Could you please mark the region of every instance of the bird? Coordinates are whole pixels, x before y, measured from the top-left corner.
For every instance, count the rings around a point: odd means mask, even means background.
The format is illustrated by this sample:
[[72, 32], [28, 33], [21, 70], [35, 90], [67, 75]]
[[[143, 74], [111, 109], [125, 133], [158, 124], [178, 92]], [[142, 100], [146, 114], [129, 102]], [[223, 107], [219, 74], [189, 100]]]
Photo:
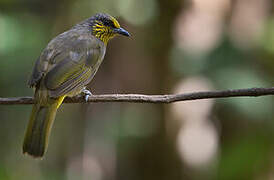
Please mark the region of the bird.
[[47, 150], [51, 129], [54, 122], [57, 110], [67, 96], [71, 97], [82, 94], [86, 101], [91, 94], [91, 92], [85, 88], [93, 78], [104, 58], [106, 51], [106, 47], [110, 39], [111, 39], [117, 35], [130, 36], [129, 32], [120, 26], [119, 22], [111, 15], [104, 13], [98, 13], [75, 25], [70, 29], [52, 39], [41, 53], [36, 61], [30, 78], [28, 82], [29, 86], [35, 89], [34, 96], [34, 102], [25, 135], [23, 145], [23, 153], [31, 156], [35, 158], [43, 158]]

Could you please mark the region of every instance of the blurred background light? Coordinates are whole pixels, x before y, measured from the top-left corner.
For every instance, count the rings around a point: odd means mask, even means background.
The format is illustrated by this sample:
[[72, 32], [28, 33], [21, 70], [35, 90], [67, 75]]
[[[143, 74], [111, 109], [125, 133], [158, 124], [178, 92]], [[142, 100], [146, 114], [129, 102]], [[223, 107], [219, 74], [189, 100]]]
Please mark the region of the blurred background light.
[[180, 129], [177, 140], [177, 145], [179, 153], [181, 157], [185, 162], [189, 166], [193, 168], [209, 168], [212, 164], [216, 158], [217, 153], [218, 149], [218, 134], [214, 126], [208, 121], [201, 122], [198, 120], [194, 121], [199, 123], [187, 123]]
[[229, 0], [191, 0], [191, 3], [194, 9], [195, 9], [202, 12], [214, 15], [219, 14], [217, 15], [223, 16], [227, 13], [231, 5], [231, 1]]
[[198, 11], [190, 11], [185, 14], [182, 14], [178, 19], [177, 27], [176, 29], [177, 31], [175, 41], [177, 42], [178, 46], [185, 50], [186, 52], [191, 54], [192, 55], [197, 54], [195, 55], [200, 55], [205, 54], [209, 51], [216, 47], [220, 37], [221, 29], [222, 28], [218, 20], [214, 17], [202, 13]]
[[174, 38], [176, 43], [183, 49], [188, 53], [192, 55], [201, 55], [206, 54], [210, 51], [217, 46], [220, 41], [222, 33], [223, 25], [223, 21], [224, 16], [228, 10], [230, 5], [229, 0], [212, 1], [204, 0], [206, 1], [200, 0], [193, 0], [191, 6], [188, 10], [183, 12], [179, 15], [177, 19], [177, 23], [176, 32]]
[[253, 47], [258, 45], [260, 39], [262, 35], [267, 18], [270, 12], [270, 4], [268, 0], [239, 0], [241, 1], [236, 1], [236, 2], [234, 6], [234, 12], [231, 18], [230, 31], [230, 37], [235, 46], [237, 46], [244, 49]]
[[102, 180], [104, 178], [103, 176], [105, 173], [99, 163], [96, 159], [96, 157], [84, 156], [83, 167], [83, 179], [86, 180], [92, 179], [97, 180]]
[[67, 171], [67, 179], [70, 180], [80, 179], [87, 180], [92, 179], [96, 180], [100, 180], [103, 179], [103, 175], [104, 173], [102, 168], [97, 159], [96, 161], [96, 157], [92, 157], [88, 155], [87, 156], [83, 156], [83, 159], [80, 158], [82, 157], [76, 157], [72, 158], [68, 164]]

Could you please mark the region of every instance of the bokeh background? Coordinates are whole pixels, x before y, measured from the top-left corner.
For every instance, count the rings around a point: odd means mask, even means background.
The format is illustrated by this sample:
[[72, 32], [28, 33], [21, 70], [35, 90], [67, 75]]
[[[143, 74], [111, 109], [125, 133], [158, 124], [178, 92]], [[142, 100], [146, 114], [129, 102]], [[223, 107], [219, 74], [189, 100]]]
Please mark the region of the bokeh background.
[[[118, 18], [120, 22], [133, 36], [129, 38], [117, 37], [109, 43], [105, 59], [90, 87], [94, 94], [115, 93], [167, 94], [209, 90], [215, 90], [257, 87], [270, 87], [274, 85], [274, 6], [272, 0], [99, 0], [0, 0], [0, 97], [32, 96], [34, 91], [26, 86], [30, 76], [34, 62], [50, 39], [86, 18], [98, 12], [106, 12]], [[32, 105], [0, 105], [0, 180], [73, 180], [77, 179], [92, 180], [154, 180], [245, 179], [266, 180], [274, 179], [274, 99], [272, 95], [258, 98], [233, 98], [192, 101], [167, 105], [157, 104], [113, 103], [65, 104], [59, 109], [52, 132], [48, 151], [45, 158], [41, 161], [22, 155], [21, 147]]]

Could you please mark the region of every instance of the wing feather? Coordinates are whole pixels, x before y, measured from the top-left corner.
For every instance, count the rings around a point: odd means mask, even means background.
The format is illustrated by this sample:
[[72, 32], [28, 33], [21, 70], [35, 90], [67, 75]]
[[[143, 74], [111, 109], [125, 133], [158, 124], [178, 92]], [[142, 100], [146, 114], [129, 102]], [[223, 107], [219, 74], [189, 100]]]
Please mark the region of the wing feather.
[[102, 42], [98, 42], [100, 41], [94, 37], [90, 37], [90, 34], [75, 32], [72, 30], [62, 34], [58, 36], [50, 42], [39, 58], [36, 62], [29, 84], [28, 85], [38, 87], [42, 82], [44, 86], [49, 93], [50, 97], [58, 97], [64, 95], [76, 94], [89, 83], [95, 74], [104, 56], [105, 52], [105, 47]]

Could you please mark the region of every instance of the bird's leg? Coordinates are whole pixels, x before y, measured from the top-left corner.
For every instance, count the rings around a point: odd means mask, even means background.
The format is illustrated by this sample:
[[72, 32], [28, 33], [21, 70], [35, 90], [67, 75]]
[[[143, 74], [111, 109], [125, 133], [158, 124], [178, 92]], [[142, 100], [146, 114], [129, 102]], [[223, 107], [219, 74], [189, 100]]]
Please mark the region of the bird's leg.
[[87, 89], [85, 88], [87, 87], [83, 88], [82, 92], [84, 96], [85, 101], [88, 102], [89, 95], [90, 96], [93, 94]]

